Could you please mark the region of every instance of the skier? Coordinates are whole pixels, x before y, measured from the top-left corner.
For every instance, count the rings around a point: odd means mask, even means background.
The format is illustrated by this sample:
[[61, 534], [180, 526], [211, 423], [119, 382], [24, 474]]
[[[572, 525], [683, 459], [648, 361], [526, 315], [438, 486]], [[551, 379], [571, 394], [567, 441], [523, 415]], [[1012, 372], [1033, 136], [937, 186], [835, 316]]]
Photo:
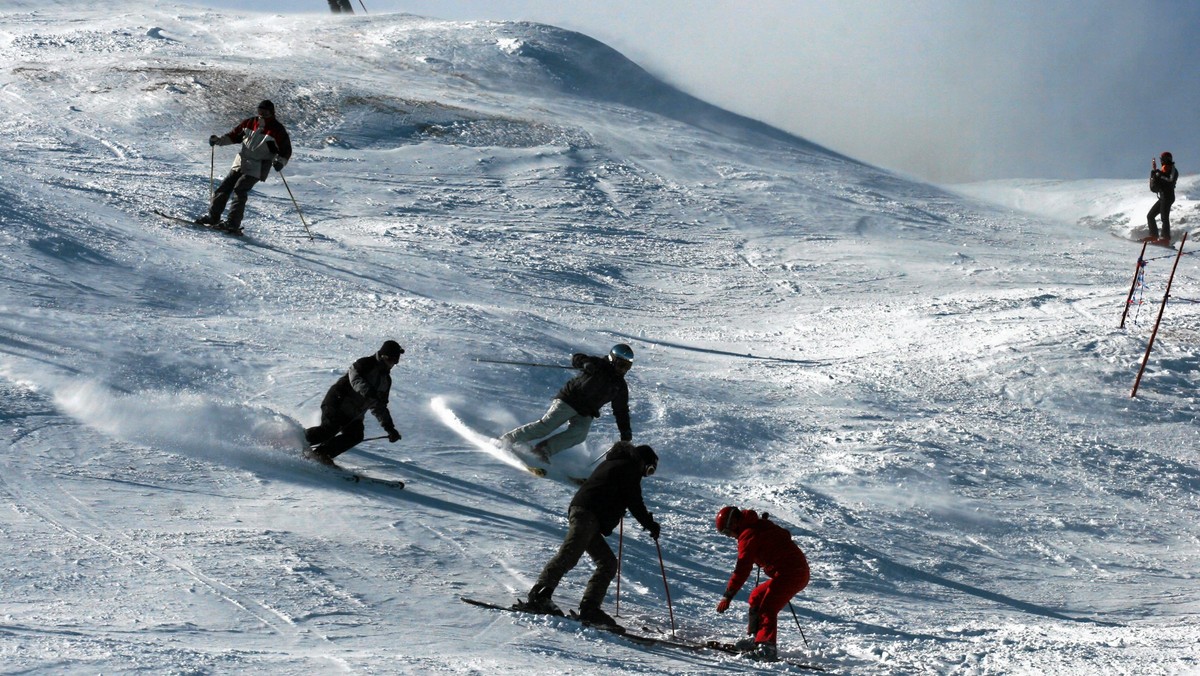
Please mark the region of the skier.
[[726, 506], [719, 511], [716, 518], [716, 528], [720, 533], [736, 539], [738, 543], [738, 559], [721, 600], [716, 607], [717, 613], [725, 613], [732, 599], [747, 580], [754, 565], [760, 565], [769, 579], [756, 587], [750, 594], [747, 633], [753, 636], [737, 642], [736, 646], [753, 658], [768, 661], [777, 661], [777, 615], [793, 596], [805, 588], [809, 582], [810, 572], [805, 555], [792, 540], [790, 532], [770, 521], [766, 512], [761, 517], [752, 510], [741, 510], [733, 506]]
[[364, 436], [363, 417], [368, 410], [372, 412], [388, 435], [388, 441], [394, 443], [402, 438], [396, 429], [388, 408], [388, 398], [392, 382], [390, 372], [405, 351], [395, 340], [386, 340], [376, 354], [360, 358], [353, 363], [345, 374], [328, 390], [321, 404], [321, 425], [306, 429], [306, 440], [312, 445], [311, 454], [314, 460], [333, 466], [333, 459], [361, 442]]
[[[1169, 215], [1171, 207], [1175, 199], [1175, 188], [1179, 173], [1173, 162], [1173, 158], [1171, 152], [1163, 152], [1160, 157], [1161, 163], [1161, 169], [1154, 166], [1153, 160], [1150, 178], [1150, 185], [1151, 191], [1157, 193], [1158, 199], [1147, 214], [1149, 236], [1143, 240], [1158, 244], [1171, 245], [1170, 219]], [[1155, 220], [1155, 216], [1160, 216], [1162, 222], [1161, 239]]]
[[551, 598], [562, 577], [576, 566], [585, 550], [597, 567], [588, 582], [579, 607], [579, 620], [604, 626], [620, 631], [620, 626], [600, 608], [609, 586], [617, 571], [617, 560], [604, 538], [617, 526], [627, 509], [655, 541], [659, 537], [660, 527], [647, 510], [642, 497], [641, 480], [657, 471], [658, 458], [653, 449], [646, 445], [634, 447], [630, 442], [622, 441], [613, 445], [602, 461], [578, 490], [570, 504], [568, 512], [569, 526], [563, 542], [555, 556], [547, 563], [528, 594], [527, 601], [515, 604], [517, 609], [540, 613], [563, 615]]
[[[241, 224], [249, 193], [256, 183], [266, 179], [272, 166], [277, 171], [281, 171], [293, 154], [289, 136], [285, 128], [275, 117], [274, 104], [269, 100], [263, 100], [257, 107], [256, 116], [245, 119], [224, 136], [211, 135], [209, 139], [209, 146], [228, 145], [241, 142], [241, 147], [229, 173], [216, 189], [208, 213], [196, 219], [195, 223], [212, 226], [235, 235], [244, 235]], [[226, 220], [221, 222], [221, 216], [232, 193], [233, 202]]]
[[585, 440], [589, 432], [592, 420], [600, 416], [600, 409], [610, 402], [620, 435], [620, 441], [632, 441], [628, 403], [629, 393], [625, 376], [631, 368], [634, 356], [631, 346], [622, 343], [614, 346], [606, 358], [577, 353], [572, 356], [571, 367], [582, 371], [563, 386], [552, 401], [551, 406], [541, 419], [507, 432], [499, 438], [502, 444], [525, 443], [547, 435], [565, 423], [568, 427], [563, 431], [539, 442], [533, 447], [533, 451], [543, 462], [548, 462], [550, 457]]

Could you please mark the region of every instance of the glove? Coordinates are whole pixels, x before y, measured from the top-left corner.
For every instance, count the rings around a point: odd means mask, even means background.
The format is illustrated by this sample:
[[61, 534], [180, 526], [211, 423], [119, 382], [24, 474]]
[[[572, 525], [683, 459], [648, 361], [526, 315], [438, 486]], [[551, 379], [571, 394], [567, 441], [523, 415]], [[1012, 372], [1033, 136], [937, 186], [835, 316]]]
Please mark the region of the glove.
[[284, 166], [284, 162], [280, 159], [275, 159], [272, 164], [273, 167], [277, 172], [282, 170]]
[[727, 596], [723, 596], [721, 600], [717, 605], [716, 610], [718, 614], [724, 613], [729, 607], [731, 600], [731, 598]]
[[219, 142], [219, 137], [216, 135], [210, 135], [208, 142], [210, 146], [216, 146]]
[[646, 529], [650, 535], [654, 540], [658, 540], [660, 535], [661, 527], [657, 522], [652, 521], [649, 527]]
[[395, 428], [388, 430], [388, 442], [393, 443], [401, 439], [401, 435]]

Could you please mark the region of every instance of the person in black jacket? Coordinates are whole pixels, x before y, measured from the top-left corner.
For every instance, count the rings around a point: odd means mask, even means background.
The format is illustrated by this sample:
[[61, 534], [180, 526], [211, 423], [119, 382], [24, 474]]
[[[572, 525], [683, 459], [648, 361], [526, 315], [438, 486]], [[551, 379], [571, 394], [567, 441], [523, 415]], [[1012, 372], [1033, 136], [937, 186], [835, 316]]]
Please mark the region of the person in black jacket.
[[[1158, 199], [1147, 215], [1149, 234], [1148, 241], [1169, 244], [1171, 239], [1170, 224], [1170, 211], [1175, 199], [1175, 188], [1179, 173], [1173, 162], [1173, 158], [1171, 152], [1163, 152], [1160, 157], [1162, 168], [1152, 168], [1150, 179], [1151, 189], [1158, 195]], [[1156, 215], [1161, 217], [1162, 224], [1161, 237], [1155, 219]]]
[[628, 401], [629, 393], [625, 375], [631, 369], [634, 355], [631, 346], [619, 343], [611, 349], [607, 358], [577, 353], [572, 356], [572, 367], [583, 372], [567, 382], [557, 394], [546, 414], [539, 420], [509, 431], [499, 438], [504, 444], [525, 443], [545, 436], [564, 424], [568, 425], [564, 431], [543, 440], [533, 447], [533, 452], [544, 461], [549, 461], [550, 457], [585, 440], [593, 420], [601, 415], [600, 409], [610, 402], [622, 441], [632, 441]]
[[627, 440], [615, 443], [602, 461], [578, 490], [570, 504], [568, 512], [569, 526], [563, 542], [558, 551], [545, 566], [525, 601], [517, 604], [517, 608], [533, 612], [561, 615], [561, 610], [552, 602], [552, 596], [563, 576], [575, 567], [585, 551], [592, 559], [596, 568], [585, 589], [579, 608], [579, 616], [582, 621], [619, 628], [615, 621], [600, 608], [609, 586], [617, 571], [617, 560], [604, 538], [615, 529], [627, 510], [656, 541], [661, 529], [644, 504], [641, 488], [641, 478], [654, 475], [659, 459], [651, 446], [643, 445], [635, 447]]
[[376, 354], [356, 360], [342, 377], [328, 390], [321, 404], [321, 425], [306, 429], [306, 440], [312, 445], [311, 456], [324, 464], [332, 465], [334, 458], [361, 442], [364, 437], [363, 417], [368, 410], [372, 412], [388, 435], [388, 440], [393, 443], [401, 439], [401, 435], [396, 429], [388, 408], [388, 399], [392, 381], [389, 373], [405, 350], [394, 340], [386, 340]]

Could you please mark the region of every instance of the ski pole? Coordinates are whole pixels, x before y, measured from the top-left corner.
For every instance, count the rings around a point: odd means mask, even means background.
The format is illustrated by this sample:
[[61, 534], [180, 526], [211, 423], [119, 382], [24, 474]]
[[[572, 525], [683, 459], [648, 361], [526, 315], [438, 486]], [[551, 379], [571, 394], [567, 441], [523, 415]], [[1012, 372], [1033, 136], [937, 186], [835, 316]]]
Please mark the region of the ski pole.
[[620, 591], [621, 571], [621, 567], [623, 556], [623, 530], [624, 516], [623, 514], [619, 526], [618, 555], [617, 568], [616, 593], [615, 613], [619, 618]]
[[368, 13], [364, 3], [363, 5], [363, 0], [359, 0], [359, 3], [363, 10], [364, 14]]
[[550, 364], [520, 361], [500, 360], [481, 358], [475, 358], [474, 361], [486, 363], [516, 365], [521, 366], [550, 368], [567, 369], [571, 369], [575, 367], [558, 364]]
[[656, 537], [655, 542], [663, 578], [665, 592], [668, 605], [671, 622], [672, 632], [672, 638], [675, 638], [675, 621], [673, 613], [673, 607], [670, 596], [662, 553], [660, 543]]
[[796, 623], [798, 629], [807, 648], [809, 648], [809, 644], [800, 625], [796, 611], [789, 600], [788, 605], [790, 610]]
[[297, 210], [303, 225], [311, 241], [314, 241], [312, 234], [308, 227], [301, 210], [287, 182], [281, 169], [276, 171], [282, 180], [292, 200], [294, 205]]
[[210, 205], [212, 204], [214, 196], [215, 163], [215, 146], [210, 146], [211, 153], [210, 160]]

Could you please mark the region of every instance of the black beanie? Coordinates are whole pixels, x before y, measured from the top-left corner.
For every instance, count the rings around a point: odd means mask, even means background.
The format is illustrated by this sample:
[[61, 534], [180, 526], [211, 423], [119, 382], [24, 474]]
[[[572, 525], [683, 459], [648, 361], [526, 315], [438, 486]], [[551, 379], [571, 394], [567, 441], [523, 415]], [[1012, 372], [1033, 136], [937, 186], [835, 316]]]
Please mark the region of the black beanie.
[[394, 362], [399, 360], [400, 355], [404, 354], [404, 350], [398, 343], [393, 340], [386, 340], [383, 344], [379, 351], [380, 355], [388, 358]]
[[650, 445], [639, 445], [634, 450], [635, 456], [639, 458], [645, 466], [652, 466], [657, 467], [658, 461], [658, 456]]
[[264, 100], [258, 104], [257, 108], [262, 109], [266, 109], [270, 111], [274, 115], [275, 108], [273, 103], [269, 100]]

